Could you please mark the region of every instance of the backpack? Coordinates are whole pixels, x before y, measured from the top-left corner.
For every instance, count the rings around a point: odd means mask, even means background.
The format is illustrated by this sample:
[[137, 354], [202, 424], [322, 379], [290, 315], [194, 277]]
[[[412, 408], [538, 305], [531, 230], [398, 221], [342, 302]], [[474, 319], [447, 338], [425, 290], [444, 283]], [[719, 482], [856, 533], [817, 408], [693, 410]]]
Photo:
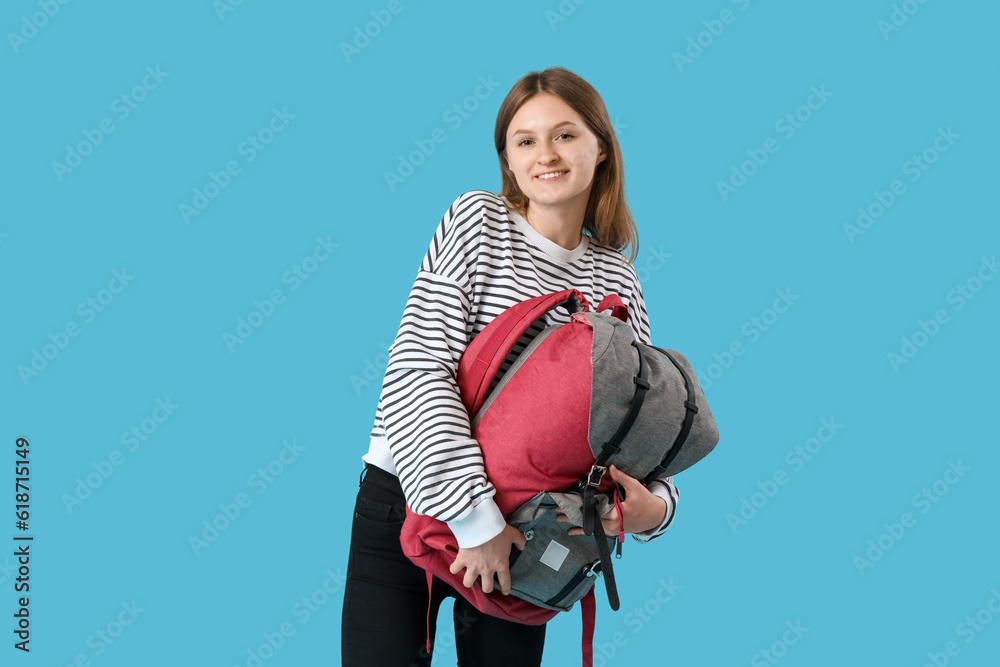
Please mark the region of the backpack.
[[[472, 426], [472, 434], [481, 446], [487, 477], [496, 489], [494, 499], [504, 517], [528, 537], [524, 551], [511, 549], [511, 596], [463, 586], [463, 574], [449, 572], [459, 546], [445, 522], [407, 510], [400, 539], [406, 557], [427, 571], [428, 585], [435, 576], [447, 582], [483, 613], [525, 624], [542, 624], [582, 599], [585, 656], [593, 629], [594, 608], [593, 583], [602, 573], [612, 609], [619, 607], [609, 553], [618, 536], [605, 536], [599, 517], [614, 509], [617, 492], [605, 468], [612, 463], [623, 472], [646, 482], [680, 472], [705, 457], [718, 443], [718, 431], [692, 366], [681, 353], [638, 343], [627, 321], [628, 311], [617, 294], [607, 295], [593, 313], [581, 291], [569, 289], [520, 302], [497, 316], [469, 344], [458, 364], [457, 383]], [[508, 353], [531, 324], [559, 305], [571, 312], [570, 322], [545, 328], [524, 349], [490, 391], [491, 385]], [[559, 509], [583, 526], [585, 535], [568, 536], [571, 525], [554, 520]]]

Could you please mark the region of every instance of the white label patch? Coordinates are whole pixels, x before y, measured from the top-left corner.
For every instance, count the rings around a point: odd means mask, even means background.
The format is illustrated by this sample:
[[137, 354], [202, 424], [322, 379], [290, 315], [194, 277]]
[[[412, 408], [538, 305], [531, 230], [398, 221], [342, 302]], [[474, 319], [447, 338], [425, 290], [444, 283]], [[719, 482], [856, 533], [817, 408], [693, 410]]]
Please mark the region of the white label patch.
[[562, 565], [566, 557], [569, 553], [569, 549], [553, 540], [549, 544], [540, 559], [540, 562], [548, 566], [554, 570], [558, 571]]

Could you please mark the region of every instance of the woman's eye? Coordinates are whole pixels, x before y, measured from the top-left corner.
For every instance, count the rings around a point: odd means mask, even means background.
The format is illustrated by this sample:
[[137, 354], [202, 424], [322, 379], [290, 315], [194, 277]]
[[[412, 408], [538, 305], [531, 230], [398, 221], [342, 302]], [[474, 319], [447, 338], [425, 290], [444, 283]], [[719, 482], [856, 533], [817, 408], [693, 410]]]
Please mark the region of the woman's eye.
[[[573, 134], [563, 132], [556, 136], [559, 138], [564, 137], [573, 138]], [[527, 139], [523, 139], [516, 145], [521, 146], [525, 145], [525, 142], [529, 142], [533, 140]]]

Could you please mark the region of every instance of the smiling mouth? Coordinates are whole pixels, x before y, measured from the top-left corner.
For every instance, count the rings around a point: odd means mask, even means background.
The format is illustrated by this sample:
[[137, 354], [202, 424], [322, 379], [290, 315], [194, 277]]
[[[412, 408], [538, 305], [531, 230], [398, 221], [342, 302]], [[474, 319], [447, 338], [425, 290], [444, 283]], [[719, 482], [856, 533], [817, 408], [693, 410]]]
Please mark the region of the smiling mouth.
[[569, 172], [566, 169], [565, 171], [555, 172], [551, 172], [547, 174], [540, 175], [535, 177], [536, 179], [545, 181], [552, 180], [556, 180]]

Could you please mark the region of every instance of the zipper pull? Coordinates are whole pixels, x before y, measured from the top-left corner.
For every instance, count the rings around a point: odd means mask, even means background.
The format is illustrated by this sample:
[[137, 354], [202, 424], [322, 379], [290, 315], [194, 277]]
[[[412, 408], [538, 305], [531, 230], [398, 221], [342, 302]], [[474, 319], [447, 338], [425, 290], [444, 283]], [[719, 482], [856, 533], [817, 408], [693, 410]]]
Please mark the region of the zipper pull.
[[620, 494], [624, 496], [624, 490], [620, 485], [616, 483], [614, 497], [614, 504], [618, 517], [620, 527], [616, 542], [616, 546], [615, 555], [616, 559], [621, 559], [622, 555], [622, 548], [624, 540], [624, 520]]

